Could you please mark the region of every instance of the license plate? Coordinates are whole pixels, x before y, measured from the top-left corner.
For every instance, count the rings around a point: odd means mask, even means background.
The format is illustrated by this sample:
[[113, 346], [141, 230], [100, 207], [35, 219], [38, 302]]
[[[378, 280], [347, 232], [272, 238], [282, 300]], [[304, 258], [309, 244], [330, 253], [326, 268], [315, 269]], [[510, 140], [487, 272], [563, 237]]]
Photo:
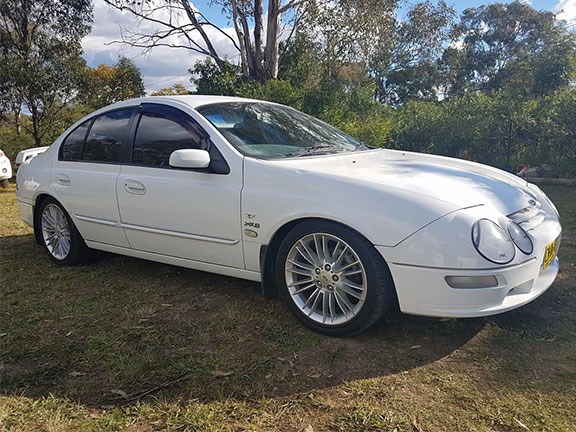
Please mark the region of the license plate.
[[550, 264], [553, 260], [556, 255], [557, 244], [557, 240], [554, 240], [553, 242], [546, 246], [544, 255], [543, 264], [543, 269], [546, 269]]

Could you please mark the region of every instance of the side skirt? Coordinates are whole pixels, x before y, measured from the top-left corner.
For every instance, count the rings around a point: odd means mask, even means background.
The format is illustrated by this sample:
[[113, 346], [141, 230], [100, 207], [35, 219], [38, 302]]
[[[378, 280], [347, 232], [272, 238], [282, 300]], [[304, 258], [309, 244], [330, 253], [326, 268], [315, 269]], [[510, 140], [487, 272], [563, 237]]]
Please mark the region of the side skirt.
[[197, 270], [224, 275], [259, 282], [261, 281], [261, 276], [259, 272], [252, 271], [213, 264], [165, 255], [125, 248], [91, 241], [86, 241], [86, 245], [90, 248], [104, 251], [143, 259]]

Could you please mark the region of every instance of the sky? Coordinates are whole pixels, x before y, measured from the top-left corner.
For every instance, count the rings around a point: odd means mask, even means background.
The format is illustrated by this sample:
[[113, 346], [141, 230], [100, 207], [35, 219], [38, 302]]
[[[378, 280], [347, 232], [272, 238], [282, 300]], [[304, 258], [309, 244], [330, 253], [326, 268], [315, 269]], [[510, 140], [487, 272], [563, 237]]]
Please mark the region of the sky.
[[[147, 52], [139, 48], [131, 48], [125, 45], [113, 42], [122, 40], [122, 31], [135, 30], [139, 23], [130, 13], [118, 11], [108, 6], [101, 0], [94, 0], [94, 19], [92, 31], [82, 42], [85, 58], [89, 66], [94, 67], [102, 63], [111, 65], [116, 63], [119, 56], [125, 56], [133, 60], [140, 70], [143, 77], [145, 88], [148, 93], [178, 83], [191, 88], [189, 69], [198, 60], [202, 60], [202, 56], [189, 50], [164, 47], [159, 47]], [[552, 11], [558, 14], [559, 18], [576, 24], [576, 0], [526, 0], [534, 9]], [[193, 2], [196, 7], [205, 14], [208, 19], [220, 27], [228, 27], [226, 31], [233, 35], [233, 30], [229, 25], [227, 18], [223, 15], [220, 6], [210, 6], [208, 0], [198, 1]], [[226, 42], [226, 38], [215, 30], [209, 28], [208, 32], [214, 37], [216, 49], [233, 60], [237, 57], [237, 52]], [[481, 5], [496, 2], [475, 0], [447, 1], [459, 13], [469, 7], [477, 7]], [[153, 30], [156, 26], [147, 25], [144, 29]], [[418, 2], [415, 0], [409, 0], [408, 4]]]

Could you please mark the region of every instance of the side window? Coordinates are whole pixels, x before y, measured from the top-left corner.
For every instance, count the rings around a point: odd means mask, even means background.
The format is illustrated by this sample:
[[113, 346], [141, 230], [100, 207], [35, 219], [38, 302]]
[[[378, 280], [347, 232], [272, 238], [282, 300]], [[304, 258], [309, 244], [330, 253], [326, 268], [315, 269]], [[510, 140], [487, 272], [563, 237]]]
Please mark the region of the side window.
[[120, 151], [122, 143], [127, 135], [127, 130], [133, 109], [123, 109], [109, 112], [98, 117], [94, 121], [88, 135], [82, 156], [83, 161], [117, 163], [120, 161]]
[[201, 137], [198, 132], [199, 126], [186, 114], [176, 109], [161, 108], [163, 109], [144, 109], [141, 114], [135, 137], [132, 158], [132, 163], [138, 165], [160, 167], [169, 167], [169, 157], [173, 151], [181, 149], [209, 149], [209, 143], [208, 139]]
[[86, 133], [90, 124], [91, 120], [89, 120], [76, 128], [65, 140], [61, 145], [60, 150], [59, 159], [65, 161], [77, 161], [82, 159], [82, 155], [85, 137], [86, 137]]

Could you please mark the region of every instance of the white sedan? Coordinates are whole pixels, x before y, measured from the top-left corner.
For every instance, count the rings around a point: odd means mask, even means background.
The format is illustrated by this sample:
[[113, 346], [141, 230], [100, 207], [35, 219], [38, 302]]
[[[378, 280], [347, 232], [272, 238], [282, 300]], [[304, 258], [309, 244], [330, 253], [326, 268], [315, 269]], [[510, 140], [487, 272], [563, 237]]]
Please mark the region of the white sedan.
[[558, 212], [544, 193], [536, 186], [496, 168], [450, 158], [368, 147], [327, 124], [285, 106], [259, 101], [226, 97], [180, 96], [132, 99], [106, 107], [75, 123], [44, 152], [32, 158], [24, 150], [17, 159], [23, 161], [17, 176], [17, 200], [22, 219], [34, 228], [36, 240], [43, 245], [52, 261], [60, 265], [75, 265], [85, 258], [90, 248], [262, 282], [263, 293], [268, 297], [280, 296], [295, 316], [310, 329], [330, 335], [355, 334], [367, 328], [398, 304], [404, 313], [442, 317], [475, 317], [505, 312], [532, 301], [552, 285], [560, 267], [557, 256], [561, 231]]

